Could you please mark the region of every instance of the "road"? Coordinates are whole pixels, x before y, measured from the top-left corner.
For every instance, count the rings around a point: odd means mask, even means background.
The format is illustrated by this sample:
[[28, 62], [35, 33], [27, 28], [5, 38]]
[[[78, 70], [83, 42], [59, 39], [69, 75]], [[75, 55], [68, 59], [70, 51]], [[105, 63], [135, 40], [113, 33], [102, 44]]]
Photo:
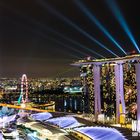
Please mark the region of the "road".
[[53, 112], [55, 110], [47, 110], [39, 109], [31, 107], [23, 107], [16, 105], [8, 104], [4, 104], [0, 103], [0, 106], [6, 106], [6, 107], [18, 109], [27, 110], [39, 112]]

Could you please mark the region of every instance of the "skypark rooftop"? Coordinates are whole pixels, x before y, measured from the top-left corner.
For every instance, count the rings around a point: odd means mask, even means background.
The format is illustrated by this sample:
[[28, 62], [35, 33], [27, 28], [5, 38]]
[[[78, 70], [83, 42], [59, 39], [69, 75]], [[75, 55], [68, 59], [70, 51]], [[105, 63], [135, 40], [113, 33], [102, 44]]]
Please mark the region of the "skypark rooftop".
[[112, 64], [123, 63], [130, 62], [134, 63], [136, 60], [136, 62], [140, 62], [140, 54], [137, 54], [133, 55], [128, 55], [124, 57], [109, 58], [101, 59], [90, 59], [90, 58], [77, 61], [70, 65], [81, 67], [80, 66], [84, 65], [93, 64], [97, 65], [108, 64]]

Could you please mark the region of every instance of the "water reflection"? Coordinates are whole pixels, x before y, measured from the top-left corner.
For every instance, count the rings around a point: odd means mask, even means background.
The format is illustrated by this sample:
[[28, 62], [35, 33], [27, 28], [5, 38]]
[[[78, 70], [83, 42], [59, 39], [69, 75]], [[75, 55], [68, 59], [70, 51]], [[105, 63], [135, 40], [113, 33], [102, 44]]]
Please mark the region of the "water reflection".
[[74, 112], [74, 113], [78, 112], [82, 112], [82, 96], [80, 95], [75, 95], [73, 96], [69, 95], [65, 96], [61, 95], [62, 96], [57, 96], [55, 99], [56, 107], [56, 111], [69, 112]]

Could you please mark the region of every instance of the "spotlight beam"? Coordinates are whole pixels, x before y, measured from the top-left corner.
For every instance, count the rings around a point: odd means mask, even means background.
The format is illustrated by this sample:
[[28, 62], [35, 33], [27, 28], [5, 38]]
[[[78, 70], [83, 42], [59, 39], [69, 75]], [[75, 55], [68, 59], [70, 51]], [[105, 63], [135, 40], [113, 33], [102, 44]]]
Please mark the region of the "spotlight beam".
[[[107, 58], [102, 55], [98, 53], [87, 47], [72, 39], [67, 37], [68, 36], [64, 36], [62, 33], [58, 32], [51, 28], [46, 26], [46, 25], [41, 24], [39, 23], [35, 23], [38, 24], [42, 27], [44, 28], [44, 30], [48, 31], [62, 38], [67, 41], [73, 43], [71, 44], [75, 44], [75, 45], [80, 47], [98, 56], [102, 58]], [[86, 53], [86, 55], [87, 55], [87, 54]]]
[[[82, 56], [87, 56], [89, 55], [85, 53], [80, 51], [79, 50], [65, 44], [60, 41], [57, 40], [53, 38], [49, 37], [45, 34], [41, 33], [43, 32], [38, 32], [39, 35], [46, 39], [49, 39], [50, 41], [55, 42], [55, 43], [61, 45], [59, 46], [64, 46], [64, 47], [74, 51], [75, 52], [79, 52], [77, 53], [84, 55]], [[71, 53], [66, 52], [68, 53], [68, 54], [76, 58], [81, 59], [80, 57]]]
[[[17, 22], [12, 20], [13, 19], [8, 18], [4, 18], [7, 20], [13, 23], [14, 24], [19, 25], [19, 24], [25, 28], [26, 29], [30, 30], [30, 31], [35, 33], [36, 34], [37, 34], [45, 39], [48, 39], [56, 43], [57, 44], [58, 44], [65, 47], [69, 48], [69, 49], [79, 53], [83, 55], [84, 57], [90, 55], [83, 52], [79, 51], [79, 50], [72, 47], [64, 44], [60, 41], [57, 40], [53, 38], [51, 38], [46, 34], [45, 34], [42, 32], [35, 29], [33, 29], [30, 27], [26, 26], [22, 23]], [[46, 28], [48, 27], [35, 20], [28, 17], [29, 16], [24, 15], [21, 13], [15, 11], [15, 14], [19, 15], [17, 16], [21, 15], [26, 19], [30, 21], [32, 24], [39, 25], [39, 27], [43, 27], [43, 30], [45, 30], [53, 33], [54, 35], [55, 32], [56, 31], [50, 28]], [[69, 53], [67, 54], [74, 57], [75, 58], [81, 59], [82, 58], [71, 53], [66, 52]]]
[[[60, 45], [72, 50], [81, 54], [84, 56], [88, 56], [89, 55], [83, 52], [78, 50], [79, 49], [72, 48], [71, 46], [67, 45], [66, 44], [59, 41], [53, 38], [47, 38], [50, 40], [58, 44], [60, 44]], [[95, 57], [94, 56], [94, 58], [95, 58]]]
[[[77, 49], [75, 49], [69, 46], [69, 47], [64, 44], [61, 42], [56, 40], [56, 39], [48, 37], [47, 35], [39, 31], [33, 29], [24, 25], [24, 24], [13, 21], [8, 18], [7, 20], [11, 22], [12, 24], [19, 25], [20, 24], [23, 28], [27, 29], [32, 32], [40, 36], [46, 40], [47, 39], [49, 39], [51, 41], [55, 42], [55, 43], [68, 48], [83, 55], [83, 56], [87, 56], [89, 55], [85, 53], [80, 51]], [[75, 57], [74, 58], [82, 59], [80, 58], [82, 57], [78, 57], [78, 56], [68, 52], [67, 51], [68, 55]]]
[[[21, 17], [21, 14], [23, 18], [29, 21], [34, 25], [34, 24], [42, 28], [43, 30], [44, 32], [44, 30], [48, 32], [48, 31], [54, 34], [55, 34], [60, 37], [72, 43], [72, 44], [76, 44], [75, 45], [80, 47], [98, 56], [102, 58], [106, 58], [104, 56], [96, 52], [89, 48], [88, 48], [85, 46], [76, 41], [69, 38], [63, 35], [62, 33], [58, 32], [51, 28], [46, 26], [46, 25], [41, 23], [37, 21], [22, 13], [18, 11], [14, 11], [14, 13]], [[43, 33], [39, 32], [39, 34], [43, 37], [44, 37], [47, 35], [45, 33], [44, 36], [43, 35]], [[37, 31], [31, 30], [29, 27], [28, 29], [34, 32], [35, 32]], [[8, 11], [10, 9], [11, 10], [8, 6]], [[12, 21], [11, 19], [10, 22]], [[15, 24], [17, 24], [16, 22]], [[13, 9], [12, 10], [13, 12]], [[8, 19], [9, 21], [9, 18]]]
[[96, 43], [98, 45], [103, 48], [109, 52], [113, 55], [117, 57], [119, 57], [119, 56], [109, 49], [104, 45], [93, 37], [88, 33], [82, 29], [77, 25], [67, 18], [60, 13], [54, 9], [47, 3], [43, 2], [45, 1], [40, 0], [38, 1], [40, 2], [41, 1], [41, 5], [44, 7], [51, 13], [58, 17], [60, 17], [58, 18], [62, 20], [71, 26], [84, 35], [89, 39]]
[[114, 43], [117, 47], [118, 48], [125, 54], [127, 54], [125, 51], [118, 43], [113, 37], [107, 30], [99, 21], [100, 20], [96, 20], [98, 19], [85, 7], [83, 3], [78, 0], [75, 0], [76, 5], [80, 8], [85, 15], [88, 16], [88, 17], [101, 31]]
[[[89, 55], [81, 51], [78, 50], [78, 49], [71, 47], [73, 46], [66, 45], [66, 44], [62, 42], [57, 40], [57, 39], [50, 37], [47, 35], [41, 32], [39, 32], [37, 33], [45, 39], [48, 39], [53, 42], [56, 42], [54, 43], [61, 45], [59, 46], [64, 46], [64, 47], [74, 51], [74, 52], [78, 52], [78, 53], [83, 55], [84, 57]], [[68, 54], [77, 58], [81, 58], [77, 56], [72, 54]]]
[[134, 37], [131, 32], [123, 16], [117, 4], [114, 0], [107, 0], [107, 4], [110, 9], [119, 23], [129, 38], [139, 53], [140, 53], [140, 50], [136, 42]]
[[53, 33], [68, 41], [82, 48], [87, 50], [92, 53], [102, 58], [106, 58], [104, 56], [96, 52], [89, 48], [88, 48], [85, 46], [74, 40], [69, 38], [58, 32], [50, 28], [48, 28], [46, 29]]

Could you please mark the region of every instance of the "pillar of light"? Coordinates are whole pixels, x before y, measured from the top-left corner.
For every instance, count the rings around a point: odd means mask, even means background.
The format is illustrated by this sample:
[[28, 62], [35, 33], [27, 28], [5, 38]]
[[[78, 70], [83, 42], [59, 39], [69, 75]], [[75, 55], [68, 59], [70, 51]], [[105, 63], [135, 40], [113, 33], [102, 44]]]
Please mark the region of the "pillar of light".
[[102, 58], [106, 58], [104, 56], [98, 53], [92, 49], [91, 49], [76, 41], [72, 39], [65, 36], [59, 32], [56, 31], [51, 28], [44, 28], [51, 32], [57, 35], [58, 36], [59, 36], [64, 39], [70, 42], [75, 45], [80, 47], [94, 54], [95, 55], [96, 55]]
[[134, 37], [131, 32], [126, 21], [123, 16], [116, 2], [114, 1], [116, 0], [108, 0], [106, 1], [110, 9], [119, 23], [129, 38], [134, 45], [138, 52], [140, 53], [140, 50], [136, 42]]
[[67, 45], [64, 43], [53, 38], [48, 38], [54, 42], [56, 42], [56, 43], [61, 45], [72, 50], [81, 54], [85, 56], [88, 56], [88, 54], [87, 54], [84, 52], [83, 52], [76, 48], [74, 48], [71, 46]]
[[73, 22], [68, 18], [63, 15], [59, 12], [53, 8], [47, 3], [41, 0], [40, 1], [41, 5], [46, 8], [49, 12], [53, 14], [60, 19], [75, 29], [85, 36], [89, 39], [96, 43], [97, 45], [111, 53], [113, 55], [117, 57], [120, 57], [118, 55], [108, 48], [103, 44], [87, 32], [79, 27], [78, 25]]
[[90, 20], [104, 33], [117, 47], [118, 48], [125, 54], [127, 54], [125, 51], [114, 38], [107, 30], [99, 21], [100, 20], [96, 20], [98, 19], [87, 9], [83, 3], [79, 1], [75, 1], [76, 3], [79, 7]]
[[[83, 45], [77, 42], [76, 41], [69, 38], [65, 36], [59, 32], [58, 32], [51, 28], [46, 26], [46, 25], [39, 22], [30, 18], [29, 17], [24, 15], [24, 18], [26, 18], [32, 22], [32, 24], [36, 24], [38, 26], [42, 27], [44, 31], [45, 29], [48, 33], [48, 31], [53, 33], [59, 36], [68, 41], [69, 41], [74, 44], [87, 50], [88, 51], [89, 51], [94, 54], [97, 55], [102, 58], [106, 58], [104, 56], [94, 51], [86, 46]], [[52, 38], [49, 37], [45, 34], [41, 32], [37, 32], [34, 30], [31, 31], [37, 33], [40, 35], [45, 38], [47, 38], [51, 40], [52, 42]], [[77, 56], [70, 54], [70, 55], [75, 57], [79, 59], [81, 59], [77, 57]]]

